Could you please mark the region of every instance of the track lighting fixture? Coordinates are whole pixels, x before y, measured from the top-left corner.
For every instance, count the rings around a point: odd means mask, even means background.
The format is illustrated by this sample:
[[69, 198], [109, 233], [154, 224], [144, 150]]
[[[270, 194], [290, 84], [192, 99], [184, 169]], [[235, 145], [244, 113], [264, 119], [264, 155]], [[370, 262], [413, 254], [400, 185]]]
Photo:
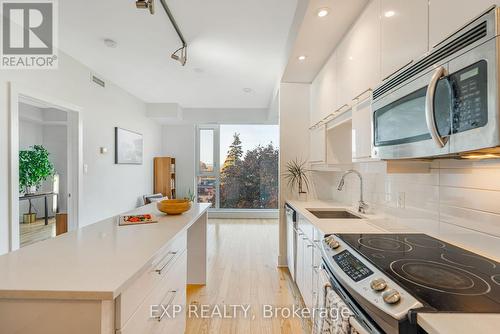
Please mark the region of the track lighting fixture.
[[[179, 27], [165, 0], [159, 0], [167, 15], [181, 42], [182, 42], [182, 46], [171, 54], [171, 58], [179, 62], [183, 66], [185, 66], [187, 59], [187, 44]], [[140, 9], [149, 9], [150, 13], [153, 14], [155, 13], [155, 9], [154, 0], [136, 0], [136, 7]]]
[[155, 14], [155, 9], [154, 0], [137, 0], [136, 3], [136, 8], [141, 9], [149, 9], [149, 10], [152, 15]]

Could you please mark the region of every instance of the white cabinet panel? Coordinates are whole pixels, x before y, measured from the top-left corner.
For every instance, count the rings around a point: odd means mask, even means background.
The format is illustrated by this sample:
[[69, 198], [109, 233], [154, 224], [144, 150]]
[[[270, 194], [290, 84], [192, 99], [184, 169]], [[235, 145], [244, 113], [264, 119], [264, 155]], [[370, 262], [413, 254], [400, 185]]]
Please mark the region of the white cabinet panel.
[[350, 104], [352, 99], [368, 89], [373, 88], [381, 81], [380, 66], [380, 25], [379, 14], [380, 0], [373, 0], [366, 8], [352, 28], [339, 45], [337, 51], [337, 74], [339, 82], [337, 85], [337, 106], [340, 107], [346, 104]]
[[310, 157], [309, 161], [312, 163], [326, 163], [326, 126], [321, 126], [310, 130]]
[[[428, 49], [428, 0], [381, 0], [381, 9], [380, 13], [381, 21], [381, 55], [382, 77], [384, 78], [390, 75], [411, 61], [423, 55]], [[449, 17], [453, 15], [451, 11], [454, 6], [445, 11]]]
[[429, 43], [431, 48], [440, 42], [454, 32], [459, 28], [464, 25], [484, 11], [493, 4], [500, 5], [500, 1], [498, 0], [443, 0], [430, 0], [429, 17]]
[[352, 157], [354, 161], [368, 159], [371, 157], [372, 143], [372, 109], [371, 105], [372, 99], [368, 98], [353, 107], [352, 116]]
[[305, 241], [305, 237], [299, 228], [297, 237], [296, 270], [296, 274], [295, 281], [300, 291], [304, 290], [304, 257]]
[[335, 110], [337, 105], [336, 98], [337, 84], [338, 80], [336, 72], [336, 55], [334, 53], [311, 84], [311, 125], [315, 124], [327, 116]]

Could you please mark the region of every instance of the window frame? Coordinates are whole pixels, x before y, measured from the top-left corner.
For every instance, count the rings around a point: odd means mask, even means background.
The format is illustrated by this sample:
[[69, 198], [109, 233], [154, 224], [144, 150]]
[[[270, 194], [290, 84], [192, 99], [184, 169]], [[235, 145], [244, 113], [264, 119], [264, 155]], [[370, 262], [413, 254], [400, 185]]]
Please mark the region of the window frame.
[[[227, 217], [241, 217], [238, 215], [244, 215], [242, 217], [269, 218], [277, 218], [279, 211], [279, 206], [275, 209], [255, 209], [245, 208], [241, 209], [235, 208], [221, 208], [220, 205], [220, 166], [220, 148], [220, 124], [201, 124], [196, 125], [195, 160], [195, 181], [196, 189], [195, 187], [196, 200], [198, 203], [198, 179], [201, 177], [214, 177], [215, 179], [216, 196], [215, 207], [208, 209], [212, 212], [225, 213], [231, 215]], [[213, 139], [213, 154], [214, 160], [213, 164], [214, 172], [204, 172], [200, 170], [200, 130], [212, 130], [214, 134]], [[280, 185], [278, 185], [278, 191], [280, 191]], [[246, 126], [251, 124], [242, 124]], [[239, 125], [235, 123], [234, 125]]]
[[[196, 166], [195, 170], [196, 172], [196, 199], [198, 202], [198, 179], [201, 177], [215, 177], [215, 195], [216, 199], [214, 208], [211, 208], [211, 210], [220, 210], [220, 168], [219, 164], [220, 156], [220, 129], [219, 125], [198, 125], [196, 129], [196, 154], [195, 158]], [[200, 163], [201, 162], [200, 155], [201, 151], [200, 144], [200, 132], [204, 130], [213, 130], [213, 172], [200, 171]]]

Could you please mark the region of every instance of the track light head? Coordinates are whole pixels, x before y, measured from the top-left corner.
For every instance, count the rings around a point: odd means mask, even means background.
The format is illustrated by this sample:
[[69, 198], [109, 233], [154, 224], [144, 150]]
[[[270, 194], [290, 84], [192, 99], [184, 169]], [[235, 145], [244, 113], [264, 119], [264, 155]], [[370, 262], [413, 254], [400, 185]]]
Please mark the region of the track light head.
[[[184, 67], [187, 61], [187, 48], [188, 47], [184, 46], [174, 51], [176, 52], [172, 53], [171, 58], [177, 61]], [[178, 54], [180, 51], [180, 55]]]
[[151, 15], [152, 13], [152, 16], [155, 12], [155, 9], [154, 0], [136, 0], [136, 8], [141, 9], [149, 9]]

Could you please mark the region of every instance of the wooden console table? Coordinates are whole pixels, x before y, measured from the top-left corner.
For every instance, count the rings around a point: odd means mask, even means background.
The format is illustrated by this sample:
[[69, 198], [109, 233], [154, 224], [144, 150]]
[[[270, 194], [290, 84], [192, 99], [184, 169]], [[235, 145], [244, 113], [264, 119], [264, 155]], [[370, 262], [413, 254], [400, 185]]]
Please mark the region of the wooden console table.
[[48, 197], [51, 196], [57, 196], [59, 195], [54, 192], [46, 192], [42, 193], [38, 193], [29, 195], [19, 196], [19, 201], [36, 199], [44, 197], [44, 200], [45, 222], [45, 225], [48, 225]]

